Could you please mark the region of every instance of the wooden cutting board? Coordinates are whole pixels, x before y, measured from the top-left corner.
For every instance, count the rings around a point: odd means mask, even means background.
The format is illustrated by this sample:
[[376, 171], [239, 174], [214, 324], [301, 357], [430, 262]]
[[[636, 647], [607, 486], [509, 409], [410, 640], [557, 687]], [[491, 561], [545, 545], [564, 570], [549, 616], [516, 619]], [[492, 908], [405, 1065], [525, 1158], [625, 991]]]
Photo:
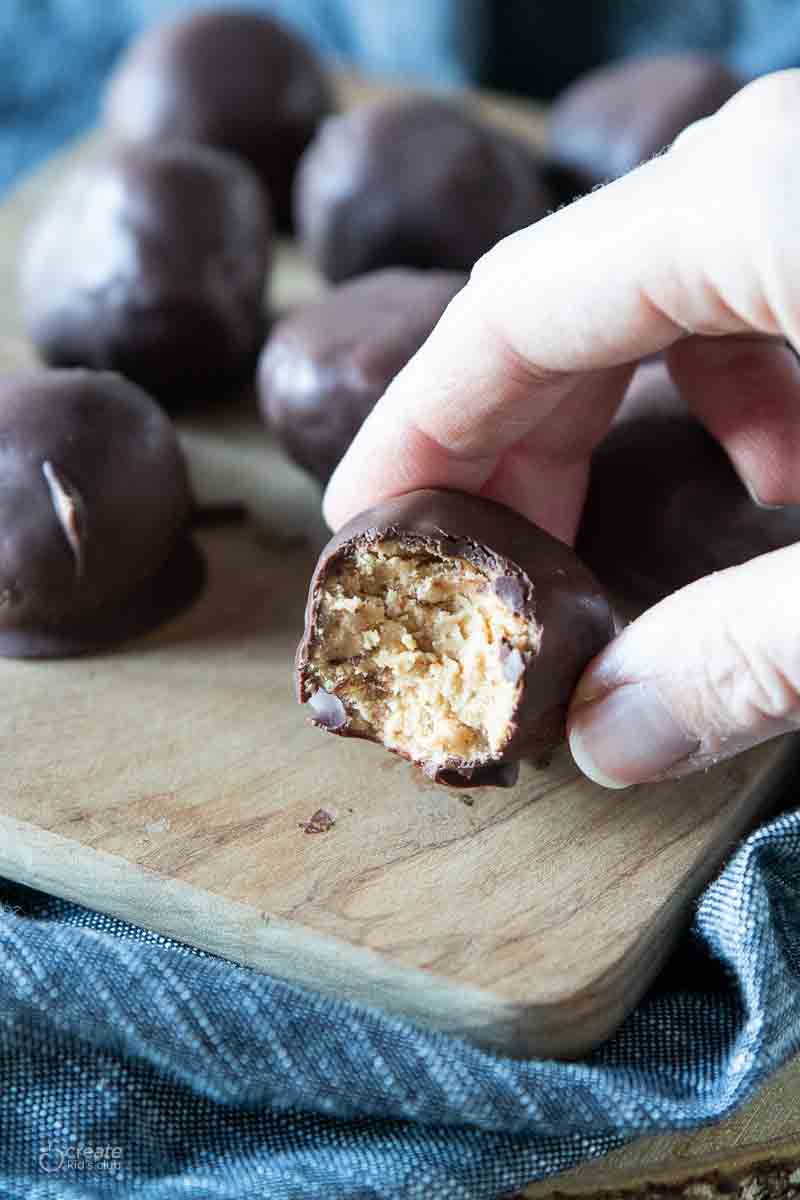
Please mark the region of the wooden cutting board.
[[[0, 662], [0, 757], [0, 873], [138, 923], [206, 949], [339, 996], [351, 997], [513, 1055], [573, 1056], [607, 1037], [642, 995], [686, 920], [693, 899], [755, 819], [767, 811], [795, 744], [779, 740], [696, 778], [610, 794], [581, 779], [563, 750], [546, 770], [526, 764], [516, 788], [466, 793], [437, 788], [399, 760], [367, 745], [328, 737], [310, 728], [291, 696], [291, 664], [301, 625], [305, 588], [323, 533], [317, 489], [281, 457], [246, 406], [187, 419], [180, 427], [202, 501], [244, 500], [252, 519], [201, 534], [211, 570], [207, 591], [190, 611], [159, 631], [106, 656], [50, 663]], [[18, 324], [13, 279], [19, 233], [34, 207], [89, 145], [61, 157], [10, 197], [0, 215], [0, 359], [4, 367], [33, 361]], [[283, 247], [272, 297], [279, 308], [313, 293], [320, 285], [292, 248]], [[309, 834], [302, 825], [320, 807], [336, 817], [329, 832]], [[537, 135], [538, 123], [516, 105], [508, 117]]]

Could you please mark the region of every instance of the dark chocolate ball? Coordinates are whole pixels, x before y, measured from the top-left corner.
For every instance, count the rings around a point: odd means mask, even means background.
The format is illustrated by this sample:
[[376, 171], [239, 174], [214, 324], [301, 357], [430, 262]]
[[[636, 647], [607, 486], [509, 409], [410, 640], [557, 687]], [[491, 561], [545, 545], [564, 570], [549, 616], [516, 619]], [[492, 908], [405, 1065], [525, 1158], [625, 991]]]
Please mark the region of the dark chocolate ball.
[[133, 44], [111, 77], [105, 99], [105, 120], [115, 133], [130, 140], [187, 139], [231, 150], [250, 162], [266, 186], [279, 224], [285, 225], [289, 217], [292, 179], [300, 156], [322, 118], [333, 108], [332, 92], [324, 70], [312, 51], [299, 39], [268, 16], [250, 11], [211, 8], [154, 25]]
[[0, 377], [0, 633], [0, 654], [12, 657], [57, 657], [80, 653], [133, 635], [174, 614], [195, 595], [203, 579], [202, 562], [185, 534], [192, 504], [186, 469], [174, 429], [159, 407], [139, 388], [116, 374], [74, 370], [33, 371]]
[[456, 103], [430, 98], [381, 100], [326, 120], [301, 160], [295, 183], [294, 204], [295, 222], [302, 244], [327, 278], [336, 282], [380, 267], [399, 266], [468, 270], [482, 254], [503, 237], [541, 218], [552, 204], [533, 150], [525, 143], [481, 121]]
[[235, 390], [252, 372], [264, 329], [263, 298], [269, 259], [270, 227], [264, 194], [251, 168], [231, 155], [187, 142], [116, 147], [88, 166], [79, 168], [56, 194], [31, 231], [21, 257], [21, 286], [24, 316], [29, 333], [44, 359], [54, 365], [78, 365], [118, 371], [142, 385], [169, 409], [215, 398]]
[[574, 178], [575, 190], [586, 190], [605, 181], [618, 178], [665, 148], [690, 124], [712, 114], [739, 89], [743, 83], [719, 59], [699, 52], [629, 59], [603, 66], [582, 76], [563, 92], [551, 108], [548, 137], [548, 155], [553, 164]]
[[766, 508], [752, 499], [721, 446], [691, 414], [663, 362], [640, 366], [610, 431], [594, 452], [587, 495], [576, 545], [578, 554], [633, 615], [683, 587], [710, 574], [800, 541], [800, 504]]
[[309, 587], [304, 633], [296, 657], [297, 695], [314, 724], [335, 735], [371, 740], [421, 766], [429, 778], [457, 786], [512, 785], [521, 756], [547, 754], [564, 738], [567, 703], [586, 665], [615, 635], [614, 615], [604, 590], [570, 548], [510, 509], [479, 496], [426, 488], [389, 499], [354, 517], [323, 547]]
[[276, 324], [260, 358], [258, 373], [259, 401], [264, 418], [293, 459], [325, 484], [363, 422], [388, 385], [426, 339], [451, 299], [467, 280], [462, 273], [395, 269], [376, 272], [331, 289], [320, 300], [310, 303]]

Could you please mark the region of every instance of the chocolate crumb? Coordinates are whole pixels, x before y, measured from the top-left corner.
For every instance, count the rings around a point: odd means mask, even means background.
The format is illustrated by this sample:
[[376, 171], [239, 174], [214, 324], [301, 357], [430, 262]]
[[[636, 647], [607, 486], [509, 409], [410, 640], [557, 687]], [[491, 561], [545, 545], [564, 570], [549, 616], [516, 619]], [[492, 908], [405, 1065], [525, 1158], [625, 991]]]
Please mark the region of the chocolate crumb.
[[305, 822], [299, 822], [297, 826], [307, 834], [315, 834], [328, 832], [334, 826], [336, 822], [335, 816], [327, 810], [320, 808]]

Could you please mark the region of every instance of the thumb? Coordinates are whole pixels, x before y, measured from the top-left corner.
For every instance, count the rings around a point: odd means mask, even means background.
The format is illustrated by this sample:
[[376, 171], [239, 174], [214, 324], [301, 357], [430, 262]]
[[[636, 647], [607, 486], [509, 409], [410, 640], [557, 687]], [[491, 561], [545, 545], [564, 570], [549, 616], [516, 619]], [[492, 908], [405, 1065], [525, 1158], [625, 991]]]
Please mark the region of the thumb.
[[569, 743], [576, 764], [590, 779], [606, 787], [617, 788], [703, 769], [777, 735], [800, 728], [800, 629], [796, 599], [800, 577], [800, 543], [699, 580], [663, 600], [626, 628], [587, 668], [572, 698], [568, 722]]

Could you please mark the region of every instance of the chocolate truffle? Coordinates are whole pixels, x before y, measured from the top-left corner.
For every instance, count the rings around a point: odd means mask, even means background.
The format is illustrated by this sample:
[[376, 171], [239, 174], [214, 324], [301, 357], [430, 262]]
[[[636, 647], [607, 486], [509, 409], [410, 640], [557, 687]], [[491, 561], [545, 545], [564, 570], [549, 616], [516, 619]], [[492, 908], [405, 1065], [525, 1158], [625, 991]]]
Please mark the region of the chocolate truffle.
[[152, 26], [132, 45], [112, 76], [105, 96], [105, 118], [112, 132], [129, 140], [179, 139], [202, 143], [233, 151], [251, 164], [267, 189], [278, 222], [284, 227], [289, 220], [292, 179], [301, 154], [313, 135], [318, 123], [333, 107], [332, 92], [322, 65], [304, 42], [268, 16], [251, 11], [215, 8], [184, 15]]
[[376, 272], [331, 289], [319, 300], [305, 306], [276, 324], [261, 356], [258, 372], [259, 399], [263, 416], [293, 459], [325, 484], [369, 413], [393, 378], [427, 338], [451, 299], [467, 280], [461, 273], [395, 269]]
[[204, 576], [202, 561], [186, 534], [192, 501], [185, 466], [173, 427], [159, 408], [141, 389], [116, 375], [78, 370], [30, 371], [0, 378], [0, 527], [0, 655], [26, 658], [61, 657], [83, 653], [132, 636], [175, 614], [196, 595]]
[[584, 667], [614, 636], [614, 617], [599, 584], [569, 548], [505, 507], [484, 499], [446, 491], [423, 490], [385, 502], [355, 518], [333, 537], [322, 553], [310, 585], [304, 636], [296, 655], [298, 699], [308, 707], [313, 723], [335, 734], [374, 741], [419, 765], [435, 780], [463, 786], [514, 783], [518, 758], [525, 752], [544, 753], [563, 737], [566, 705]]
[[31, 230], [21, 261], [21, 286], [24, 316], [30, 335], [45, 360], [54, 365], [116, 370], [142, 385], [169, 409], [232, 394], [252, 374], [263, 333], [263, 295], [269, 256], [269, 220], [262, 190], [252, 170], [231, 155], [187, 142], [154, 146], [118, 147], [72, 175]]
[[680, 588], [715, 571], [743, 563], [759, 555], [800, 541], [800, 505], [769, 509], [754, 503], [721, 447], [690, 414], [663, 366], [651, 366], [639, 371], [614, 426], [593, 455], [589, 488], [575, 549], [632, 615]]
[[552, 204], [533, 151], [528, 145], [481, 121], [458, 104], [431, 98], [381, 100], [326, 120], [302, 158], [296, 178], [294, 197], [295, 223], [303, 246], [326, 277], [335, 282], [376, 268], [398, 265], [466, 270], [501, 238], [541, 218]]
[[739, 89], [743, 83], [716, 57], [699, 53], [688, 53], [622, 60], [596, 69], [579, 78], [558, 97], [551, 110], [548, 131], [548, 158], [573, 179], [575, 191], [585, 191], [608, 180], [616, 179], [667, 147], [691, 123], [712, 114]]

